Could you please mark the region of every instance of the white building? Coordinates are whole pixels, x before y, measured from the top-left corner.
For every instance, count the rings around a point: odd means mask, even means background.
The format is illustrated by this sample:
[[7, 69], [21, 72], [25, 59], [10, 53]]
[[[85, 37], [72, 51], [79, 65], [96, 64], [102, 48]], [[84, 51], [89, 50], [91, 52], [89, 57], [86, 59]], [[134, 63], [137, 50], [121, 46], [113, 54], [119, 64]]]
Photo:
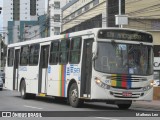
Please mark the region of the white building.
[[67, 3], [71, 1], [72, 0], [49, 0], [49, 6], [50, 20], [50, 36], [56, 35], [60, 34], [61, 30], [62, 17], [61, 12], [61, 8], [67, 4]]
[[5, 42], [8, 43], [7, 41], [8, 39], [8, 35], [7, 37], [8, 32], [8, 28], [13, 30], [17, 28], [15, 25], [15, 28], [9, 28], [8, 23], [8, 21], [34, 21], [38, 20], [38, 16], [40, 16], [46, 14], [47, 14], [47, 2], [44, 0], [3, 0], [3, 28], [5, 32]]

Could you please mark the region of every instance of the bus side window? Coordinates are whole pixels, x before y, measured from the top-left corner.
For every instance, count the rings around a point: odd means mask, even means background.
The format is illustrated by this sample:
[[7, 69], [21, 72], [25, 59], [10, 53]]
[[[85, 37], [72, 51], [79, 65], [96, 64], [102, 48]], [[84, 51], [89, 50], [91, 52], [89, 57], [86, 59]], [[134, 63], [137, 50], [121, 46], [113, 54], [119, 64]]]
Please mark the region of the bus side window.
[[37, 65], [38, 64], [39, 56], [39, 48], [40, 48], [39, 44], [35, 44], [30, 46], [29, 59], [29, 65]]
[[29, 52], [29, 47], [27, 46], [22, 46], [21, 48], [20, 61], [20, 65], [24, 66], [28, 64]]
[[70, 54], [69, 62], [72, 64], [78, 64], [80, 62], [81, 48], [81, 38], [79, 37], [77, 38], [72, 38], [71, 41]]
[[9, 67], [13, 66], [14, 56], [14, 48], [10, 48], [9, 50], [8, 48], [8, 65]]
[[57, 64], [58, 63], [59, 53], [59, 42], [58, 41], [54, 41], [51, 43], [50, 54], [50, 61], [49, 59], [50, 63], [51, 64]]
[[68, 39], [64, 39], [66, 40], [61, 40], [60, 48], [59, 57], [59, 63], [62, 64], [67, 64], [68, 62], [68, 58], [69, 44], [70, 40]]

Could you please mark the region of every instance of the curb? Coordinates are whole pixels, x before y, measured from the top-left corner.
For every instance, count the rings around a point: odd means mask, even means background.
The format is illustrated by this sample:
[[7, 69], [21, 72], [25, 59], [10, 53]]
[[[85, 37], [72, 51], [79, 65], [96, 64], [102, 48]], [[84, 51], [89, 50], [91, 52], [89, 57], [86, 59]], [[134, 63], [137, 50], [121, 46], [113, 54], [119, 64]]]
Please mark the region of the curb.
[[160, 101], [154, 101], [150, 102], [142, 101], [135, 101], [137, 102], [133, 102], [132, 105], [134, 107], [138, 107], [149, 108], [156, 109], [160, 110]]

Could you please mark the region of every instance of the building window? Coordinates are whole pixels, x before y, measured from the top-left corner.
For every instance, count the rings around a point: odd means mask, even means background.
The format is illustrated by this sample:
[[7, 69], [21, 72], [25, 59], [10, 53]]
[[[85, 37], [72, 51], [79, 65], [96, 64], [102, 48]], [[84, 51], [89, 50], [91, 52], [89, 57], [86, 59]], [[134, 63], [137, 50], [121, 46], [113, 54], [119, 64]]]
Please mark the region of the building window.
[[[36, 0], [30, 0], [30, 15], [32, 16], [36, 15]], [[38, 4], [37, 3], [37, 5], [38, 5]]]
[[54, 22], [60, 22], [60, 15], [59, 14], [55, 14], [54, 17]]
[[78, 64], [80, 60], [80, 58], [81, 52], [80, 54], [81, 48], [81, 38], [72, 38], [71, 43], [71, 45], [70, 50], [71, 48], [70, 53], [70, 58], [69, 62], [72, 64]]
[[154, 57], [160, 57], [160, 45], [154, 45], [154, 50], [153, 48], [154, 52]]
[[55, 35], [59, 35], [60, 33], [60, 27], [54, 27], [54, 33]]
[[90, 4], [86, 4], [88, 5], [84, 6], [84, 11], [85, 11], [89, 10], [90, 6]]
[[151, 26], [153, 30], [160, 30], [160, 21], [156, 20], [158, 21], [153, 21], [151, 22]]
[[99, 0], [93, 0], [93, 6], [97, 5], [99, 2]]
[[75, 13], [72, 13], [71, 16], [71, 18], [74, 18], [75, 17]]
[[20, 9], [20, 4], [19, 6], [20, 0], [14, 0], [13, 3], [13, 20], [19, 20], [20, 14], [19, 15]]
[[63, 21], [63, 23], [65, 23], [69, 21], [70, 20], [69, 17], [66, 17]]
[[77, 11], [77, 15], [80, 15], [82, 12], [82, 8]]
[[54, 9], [60, 9], [60, 2], [54, 2]]

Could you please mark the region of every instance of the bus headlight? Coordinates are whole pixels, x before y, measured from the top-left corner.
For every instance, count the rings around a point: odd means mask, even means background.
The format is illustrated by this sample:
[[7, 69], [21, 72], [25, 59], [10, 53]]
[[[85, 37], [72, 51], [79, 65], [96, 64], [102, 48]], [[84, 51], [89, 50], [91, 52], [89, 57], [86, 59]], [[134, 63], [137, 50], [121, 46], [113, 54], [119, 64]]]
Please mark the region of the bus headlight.
[[110, 89], [110, 86], [102, 82], [99, 78], [95, 77], [95, 81], [98, 86], [103, 88], [106, 89]]
[[154, 85], [154, 81], [153, 79], [150, 83], [151, 87], [152, 86]]
[[149, 85], [145, 87], [142, 88], [144, 89], [142, 90], [147, 91], [153, 87], [153, 82], [155, 81], [151, 81]]

